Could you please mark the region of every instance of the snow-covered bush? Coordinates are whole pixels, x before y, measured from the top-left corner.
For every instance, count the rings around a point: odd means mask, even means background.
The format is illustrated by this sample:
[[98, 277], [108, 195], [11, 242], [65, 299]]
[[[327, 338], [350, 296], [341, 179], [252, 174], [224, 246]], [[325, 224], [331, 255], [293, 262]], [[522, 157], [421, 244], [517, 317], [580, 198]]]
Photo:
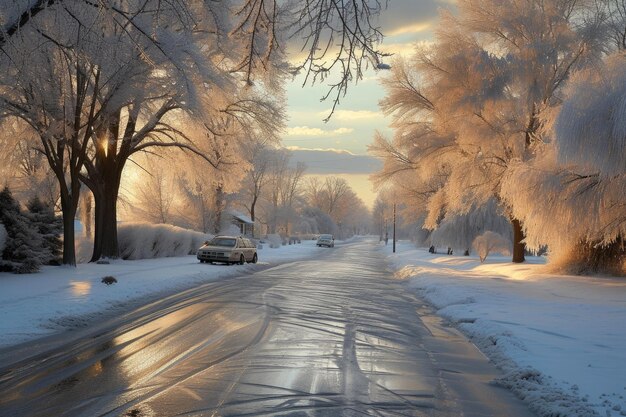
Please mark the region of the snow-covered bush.
[[281, 236], [278, 234], [269, 234], [267, 237], [268, 242], [269, 240], [270, 248], [280, 248], [282, 244], [283, 240]]
[[181, 256], [195, 254], [200, 246], [206, 241], [211, 239], [211, 235], [170, 225], [164, 224], [132, 223], [123, 223], [118, 226], [118, 239], [120, 252], [120, 256], [124, 259], [147, 259], [165, 257]]
[[507, 239], [498, 233], [490, 231], [487, 231], [474, 239], [472, 245], [474, 249], [479, 255], [481, 263], [484, 262], [489, 254], [495, 252], [504, 255], [510, 255], [511, 241]]

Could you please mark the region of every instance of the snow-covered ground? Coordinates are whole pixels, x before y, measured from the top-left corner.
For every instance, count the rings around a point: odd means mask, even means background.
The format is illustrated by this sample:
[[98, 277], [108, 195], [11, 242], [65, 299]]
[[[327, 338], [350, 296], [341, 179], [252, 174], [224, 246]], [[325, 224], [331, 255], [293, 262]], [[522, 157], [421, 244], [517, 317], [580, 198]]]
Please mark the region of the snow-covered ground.
[[497, 383], [510, 388], [541, 416], [587, 417], [592, 416], [626, 416], [626, 280], [611, 277], [561, 276], [546, 274], [543, 258], [530, 258], [526, 264], [511, 264], [508, 257], [490, 256], [482, 266], [476, 256], [467, 257], [428, 253], [427, 249], [416, 249], [408, 243], [400, 242], [396, 255], [391, 253], [391, 243], [385, 248], [398, 278], [406, 281], [406, 286], [431, 304], [439, 314], [460, 328], [505, 374]]
[[[97, 318], [147, 303], [165, 295], [186, 289], [198, 284], [252, 272], [262, 267], [311, 257], [324, 252], [325, 248], [317, 248], [314, 241], [302, 241], [302, 244], [289, 245], [271, 250], [268, 245], [258, 251], [259, 261], [258, 265], [218, 265], [200, 264], [195, 256], [190, 256], [127, 261], [119, 260], [107, 265], [99, 264], [80, 264], [76, 267], [44, 267], [40, 273], [22, 275], [0, 273], [0, 348], [31, 340], [64, 329], [82, 326]], [[101, 279], [106, 276], [114, 276], [118, 282], [109, 286], [102, 283]]]

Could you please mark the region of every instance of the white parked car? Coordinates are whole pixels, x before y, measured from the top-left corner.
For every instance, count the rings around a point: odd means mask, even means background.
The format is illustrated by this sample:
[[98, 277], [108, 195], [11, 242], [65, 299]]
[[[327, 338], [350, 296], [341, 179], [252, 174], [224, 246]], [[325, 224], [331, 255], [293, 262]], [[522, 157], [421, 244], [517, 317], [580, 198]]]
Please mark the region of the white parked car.
[[316, 245], [319, 247], [324, 246], [331, 248], [329, 247], [334, 247], [334, 239], [333, 235], [327, 234], [323, 234], [318, 237]]
[[201, 263], [207, 262], [210, 263], [219, 262], [229, 264], [243, 264], [247, 262], [257, 263], [258, 259], [256, 244], [248, 238], [229, 236], [217, 236], [211, 240], [205, 243], [197, 252], [197, 257]]

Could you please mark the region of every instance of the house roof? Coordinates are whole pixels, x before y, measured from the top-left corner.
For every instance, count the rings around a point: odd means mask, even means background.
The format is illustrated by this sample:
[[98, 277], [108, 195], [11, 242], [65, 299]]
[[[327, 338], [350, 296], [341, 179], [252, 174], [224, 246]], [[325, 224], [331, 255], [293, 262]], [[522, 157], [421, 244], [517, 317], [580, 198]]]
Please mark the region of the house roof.
[[232, 211], [230, 213], [233, 217], [235, 219], [243, 223], [251, 225], [255, 223], [251, 220], [251, 218], [238, 212]]

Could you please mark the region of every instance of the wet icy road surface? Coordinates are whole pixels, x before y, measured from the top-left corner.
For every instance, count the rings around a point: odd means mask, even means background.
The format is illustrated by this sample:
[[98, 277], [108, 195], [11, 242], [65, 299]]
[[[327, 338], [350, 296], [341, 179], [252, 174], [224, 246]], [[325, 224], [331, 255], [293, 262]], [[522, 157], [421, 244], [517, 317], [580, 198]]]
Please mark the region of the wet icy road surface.
[[496, 373], [479, 352], [456, 331], [444, 326], [385, 269], [384, 257], [371, 242], [363, 241], [331, 249], [320, 259], [288, 264], [239, 278], [204, 285], [81, 332], [71, 332], [0, 353], [0, 416], [258, 416], [265, 415], [296, 416], [531, 416], [527, 409], [507, 391], [488, 384]]

